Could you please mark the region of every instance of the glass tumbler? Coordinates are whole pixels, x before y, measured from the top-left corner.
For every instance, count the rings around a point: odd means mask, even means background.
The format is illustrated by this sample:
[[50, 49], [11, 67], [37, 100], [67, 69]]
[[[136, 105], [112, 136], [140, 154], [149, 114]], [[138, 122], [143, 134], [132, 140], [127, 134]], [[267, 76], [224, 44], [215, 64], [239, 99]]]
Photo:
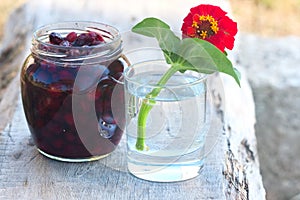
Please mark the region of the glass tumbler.
[[[186, 71], [185, 73], [177, 72], [163, 85], [158, 84], [162, 76], [167, 72], [170, 67], [165, 61], [159, 50], [147, 49], [141, 49], [126, 55], [131, 62], [131, 66], [125, 69], [124, 75], [125, 85], [125, 94], [127, 151], [128, 169], [130, 173], [139, 178], [151, 181], [164, 182], [170, 182], [187, 180], [198, 176], [204, 163], [205, 152], [204, 148], [206, 136], [210, 125], [209, 111], [207, 93], [207, 75], [191, 71]], [[145, 148], [140, 150], [139, 146], [141, 143], [145, 143]]]

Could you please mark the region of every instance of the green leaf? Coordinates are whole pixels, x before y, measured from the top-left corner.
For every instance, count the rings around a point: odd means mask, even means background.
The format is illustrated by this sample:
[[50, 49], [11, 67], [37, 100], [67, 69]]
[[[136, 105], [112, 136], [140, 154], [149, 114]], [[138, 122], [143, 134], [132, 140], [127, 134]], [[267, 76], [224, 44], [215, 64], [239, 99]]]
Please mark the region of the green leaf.
[[[169, 25], [159, 19], [151, 17], [152, 18], [146, 18], [142, 21], [134, 26], [132, 29], [133, 32], [144, 35], [150, 37], [156, 37], [158, 34], [160, 30], [158, 29], [166, 29], [170, 30], [170, 29]], [[155, 31], [153, 32], [149, 30], [152, 30], [147, 28], [149, 28], [153, 28], [151, 29]]]
[[132, 32], [140, 34], [145, 36], [152, 37], [156, 38], [158, 42], [161, 49], [167, 54], [171, 52], [174, 52], [178, 46], [180, 42], [180, 40], [170, 29], [169, 25], [168, 25], [162, 21], [156, 18], [146, 18], [132, 28]]
[[182, 42], [178, 49], [179, 53], [176, 53], [185, 59], [194, 67], [196, 71], [203, 73], [211, 73], [217, 71], [222, 72], [231, 76], [234, 78], [238, 85], [240, 85], [240, 77], [238, 71], [234, 69], [231, 62], [225, 54], [219, 50], [219, 49], [209, 42], [198, 38], [184, 38]]
[[196, 71], [200, 73], [204, 73], [209, 74], [217, 71], [225, 73], [233, 77], [240, 86], [240, 79], [239, 74], [237, 70], [233, 68], [231, 61], [228, 59], [226, 55], [213, 45], [207, 41], [196, 38], [186, 38], [180, 41], [178, 48], [177, 46], [175, 52], [168, 52], [168, 54], [172, 56], [168, 58], [171, 59], [171, 63], [179, 65], [180, 67], [179, 72], [183, 72], [187, 70], [191, 70]]
[[176, 66], [177, 70], [183, 73], [187, 70], [191, 70], [203, 73], [209, 74], [217, 71], [222, 72], [229, 75], [233, 77], [240, 86], [240, 75], [238, 71], [234, 69], [231, 62], [224, 53], [212, 44], [204, 40], [197, 38], [187, 38], [180, 40], [170, 29], [169, 25], [162, 21], [158, 19], [154, 18], [147, 18], [132, 28], [133, 32], [147, 36], [156, 38], [158, 42], [160, 47], [164, 53], [167, 63], [172, 64], [172, 66]]

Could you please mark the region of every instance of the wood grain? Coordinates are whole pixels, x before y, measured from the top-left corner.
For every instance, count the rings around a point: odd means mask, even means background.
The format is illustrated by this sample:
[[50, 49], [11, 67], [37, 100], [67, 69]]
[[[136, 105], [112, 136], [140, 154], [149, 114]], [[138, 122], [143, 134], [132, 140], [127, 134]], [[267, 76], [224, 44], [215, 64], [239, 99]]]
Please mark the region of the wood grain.
[[[126, 167], [126, 153], [125, 136], [116, 151], [108, 157], [102, 160], [88, 163], [65, 163], [51, 160], [38, 153], [33, 144], [27, 126], [23, 112], [21, 102], [19, 97], [14, 117], [1, 134], [0, 145], [0, 187], [2, 196], [11, 199], [80, 199], [84, 198], [91, 199], [264, 199], [264, 191], [259, 172], [254, 133], [251, 129], [250, 118], [246, 119], [241, 116], [235, 116], [238, 120], [234, 123], [229, 123], [225, 116], [235, 114], [230, 112], [229, 107], [225, 113], [219, 93], [214, 92], [215, 111], [213, 117], [213, 123], [209, 134], [216, 138], [212, 142], [216, 142], [212, 150], [208, 149], [208, 154], [205, 165], [199, 177], [188, 181], [168, 184], [153, 183], [135, 178], [128, 173]], [[244, 125], [240, 130], [238, 124], [243, 122], [250, 125], [247, 129]]]

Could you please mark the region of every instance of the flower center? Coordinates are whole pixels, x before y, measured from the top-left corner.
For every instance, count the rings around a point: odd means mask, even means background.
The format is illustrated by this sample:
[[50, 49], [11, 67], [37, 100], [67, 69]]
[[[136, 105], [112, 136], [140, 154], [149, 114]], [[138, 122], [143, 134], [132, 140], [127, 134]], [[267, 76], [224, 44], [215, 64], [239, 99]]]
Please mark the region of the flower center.
[[218, 21], [213, 18], [213, 17], [209, 15], [203, 16], [205, 15], [201, 15], [195, 14], [193, 17], [193, 22], [192, 26], [195, 30], [194, 35], [190, 35], [193, 36], [197, 35], [200, 38], [205, 39], [215, 34], [219, 31], [218, 22]]

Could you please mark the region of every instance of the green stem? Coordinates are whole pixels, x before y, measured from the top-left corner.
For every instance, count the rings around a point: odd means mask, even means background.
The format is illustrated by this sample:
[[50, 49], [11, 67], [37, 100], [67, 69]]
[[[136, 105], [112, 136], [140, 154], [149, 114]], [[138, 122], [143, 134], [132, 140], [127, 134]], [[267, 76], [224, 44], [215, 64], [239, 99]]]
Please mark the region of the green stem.
[[157, 84], [158, 87], [157, 87], [147, 94], [145, 99], [143, 100], [138, 116], [138, 125], [137, 134], [136, 149], [141, 151], [145, 150], [149, 149], [148, 148], [145, 143], [146, 133], [146, 123], [148, 115], [152, 108], [155, 103], [155, 102], [154, 98], [158, 96], [163, 87], [171, 77], [174, 74], [178, 71], [178, 69], [177, 65], [172, 65], [159, 81]]

